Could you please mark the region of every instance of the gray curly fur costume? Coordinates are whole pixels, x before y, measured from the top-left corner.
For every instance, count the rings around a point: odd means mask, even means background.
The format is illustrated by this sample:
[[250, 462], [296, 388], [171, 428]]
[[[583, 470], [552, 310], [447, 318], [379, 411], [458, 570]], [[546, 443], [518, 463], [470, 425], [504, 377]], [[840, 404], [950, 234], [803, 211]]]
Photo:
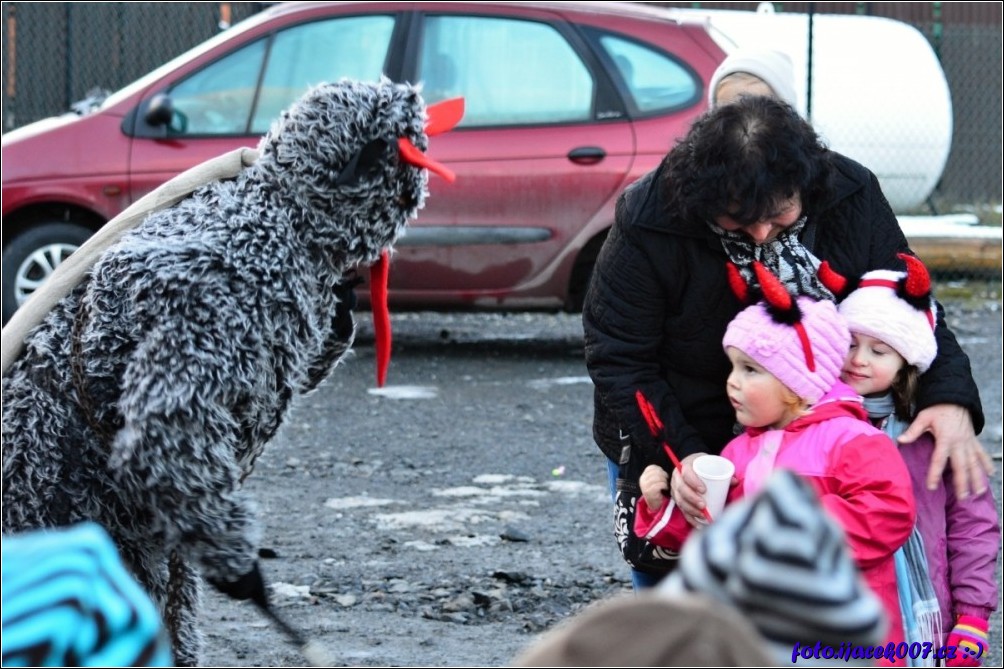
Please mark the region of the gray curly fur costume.
[[[427, 146], [425, 105], [414, 87], [383, 81], [376, 85], [344, 81], [314, 88], [282, 115], [259, 144], [260, 158], [233, 180], [208, 184], [171, 208], [156, 212], [104, 253], [88, 277], [49, 314], [3, 380], [3, 531], [8, 533], [93, 519], [109, 530], [135, 574], [161, 608], [173, 638], [176, 662], [197, 664], [202, 639], [195, 623], [201, 576], [231, 582], [253, 568], [260, 538], [253, 505], [240, 484], [280, 425], [293, 396], [313, 389], [348, 352], [355, 332], [350, 311], [338, 308], [334, 290], [348, 269], [375, 261], [394, 242], [427, 195], [427, 172], [400, 160], [396, 138], [407, 138], [423, 152]], [[361, 177], [352, 184], [335, 183], [355, 155]], [[360, 151], [367, 142], [382, 139], [384, 151]]]

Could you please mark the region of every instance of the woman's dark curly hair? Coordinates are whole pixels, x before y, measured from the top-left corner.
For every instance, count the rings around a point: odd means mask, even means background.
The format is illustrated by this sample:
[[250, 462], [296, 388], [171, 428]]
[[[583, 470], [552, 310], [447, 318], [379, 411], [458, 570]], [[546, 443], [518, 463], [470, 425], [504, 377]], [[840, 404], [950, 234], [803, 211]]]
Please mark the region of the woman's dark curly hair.
[[725, 213], [744, 227], [777, 213], [777, 206], [799, 194], [803, 213], [811, 214], [813, 207], [827, 191], [831, 167], [829, 152], [811, 126], [788, 105], [768, 97], [748, 96], [709, 112], [696, 120], [687, 135], [672, 149], [664, 160], [663, 194], [669, 211], [688, 220], [712, 220]]

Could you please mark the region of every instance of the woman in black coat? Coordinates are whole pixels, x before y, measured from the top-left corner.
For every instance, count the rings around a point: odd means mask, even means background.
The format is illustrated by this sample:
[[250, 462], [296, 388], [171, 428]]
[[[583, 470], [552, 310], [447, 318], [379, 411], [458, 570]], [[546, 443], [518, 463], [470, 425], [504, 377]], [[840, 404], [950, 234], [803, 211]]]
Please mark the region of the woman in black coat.
[[[811, 127], [788, 105], [767, 97], [746, 97], [698, 118], [688, 135], [667, 155], [660, 167], [628, 188], [618, 202], [615, 222], [596, 263], [583, 311], [587, 366], [595, 385], [594, 439], [609, 460], [611, 481], [615, 480], [624, 433], [648, 461], [673, 470], [638, 410], [635, 394], [639, 389], [656, 408], [666, 428], [666, 437], [683, 463], [688, 486], [701, 487], [688, 465], [698, 453], [718, 453], [735, 434], [735, 415], [724, 390], [730, 366], [721, 344], [726, 326], [743, 307], [728, 286], [725, 267], [732, 260], [750, 280], [752, 260], [760, 260], [793, 291], [833, 299], [814, 275], [820, 261], [825, 259], [843, 276], [854, 277], [877, 268], [903, 268], [895, 254], [912, 252], [873, 174], [856, 162], [826, 149]], [[984, 426], [982, 408], [967, 357], [946, 324], [939, 304], [937, 360], [921, 379], [916, 427], [930, 430], [940, 442], [939, 450], [980, 447], [974, 436]], [[701, 497], [683, 494], [680, 475], [673, 474], [673, 496], [688, 515], [700, 515]], [[635, 586], [646, 586], [655, 580], [636, 573]], [[972, 464], [977, 469], [983, 462], [968, 454]], [[945, 461], [931, 465], [940, 474]]]

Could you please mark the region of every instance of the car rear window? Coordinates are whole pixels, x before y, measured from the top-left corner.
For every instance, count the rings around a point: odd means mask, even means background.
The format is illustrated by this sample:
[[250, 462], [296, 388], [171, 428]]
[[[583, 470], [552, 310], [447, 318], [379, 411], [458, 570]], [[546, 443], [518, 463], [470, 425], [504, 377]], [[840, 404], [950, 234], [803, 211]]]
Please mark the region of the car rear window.
[[607, 34], [599, 37], [599, 44], [613, 62], [637, 110], [642, 113], [666, 112], [689, 105], [699, 96], [701, 84], [691, 70], [668, 54], [643, 44], [614, 35]]
[[555, 28], [545, 23], [499, 17], [443, 15], [427, 17], [418, 78], [424, 82], [424, 96], [429, 103], [457, 95], [465, 95], [466, 109], [462, 127], [582, 122], [592, 120], [595, 83], [589, 70], [575, 50]]

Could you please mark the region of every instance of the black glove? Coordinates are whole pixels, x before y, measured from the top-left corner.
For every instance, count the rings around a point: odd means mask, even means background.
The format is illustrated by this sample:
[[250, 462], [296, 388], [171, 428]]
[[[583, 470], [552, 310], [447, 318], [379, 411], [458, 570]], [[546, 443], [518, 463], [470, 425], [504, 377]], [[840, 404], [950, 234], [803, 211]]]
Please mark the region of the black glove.
[[356, 276], [348, 276], [334, 286], [334, 294], [338, 299], [336, 310], [341, 313], [355, 309], [357, 305], [357, 300], [354, 288], [363, 282], [363, 278]]
[[354, 329], [354, 324], [351, 311], [358, 305], [354, 287], [363, 282], [362, 277], [354, 276], [348, 276], [334, 286], [334, 294], [338, 300], [333, 321], [334, 332], [340, 340], [346, 340], [351, 336]]
[[251, 571], [241, 576], [236, 581], [225, 582], [212, 579], [207, 580], [219, 591], [237, 600], [251, 600], [265, 610], [269, 606], [264, 582], [257, 562], [255, 562]]

